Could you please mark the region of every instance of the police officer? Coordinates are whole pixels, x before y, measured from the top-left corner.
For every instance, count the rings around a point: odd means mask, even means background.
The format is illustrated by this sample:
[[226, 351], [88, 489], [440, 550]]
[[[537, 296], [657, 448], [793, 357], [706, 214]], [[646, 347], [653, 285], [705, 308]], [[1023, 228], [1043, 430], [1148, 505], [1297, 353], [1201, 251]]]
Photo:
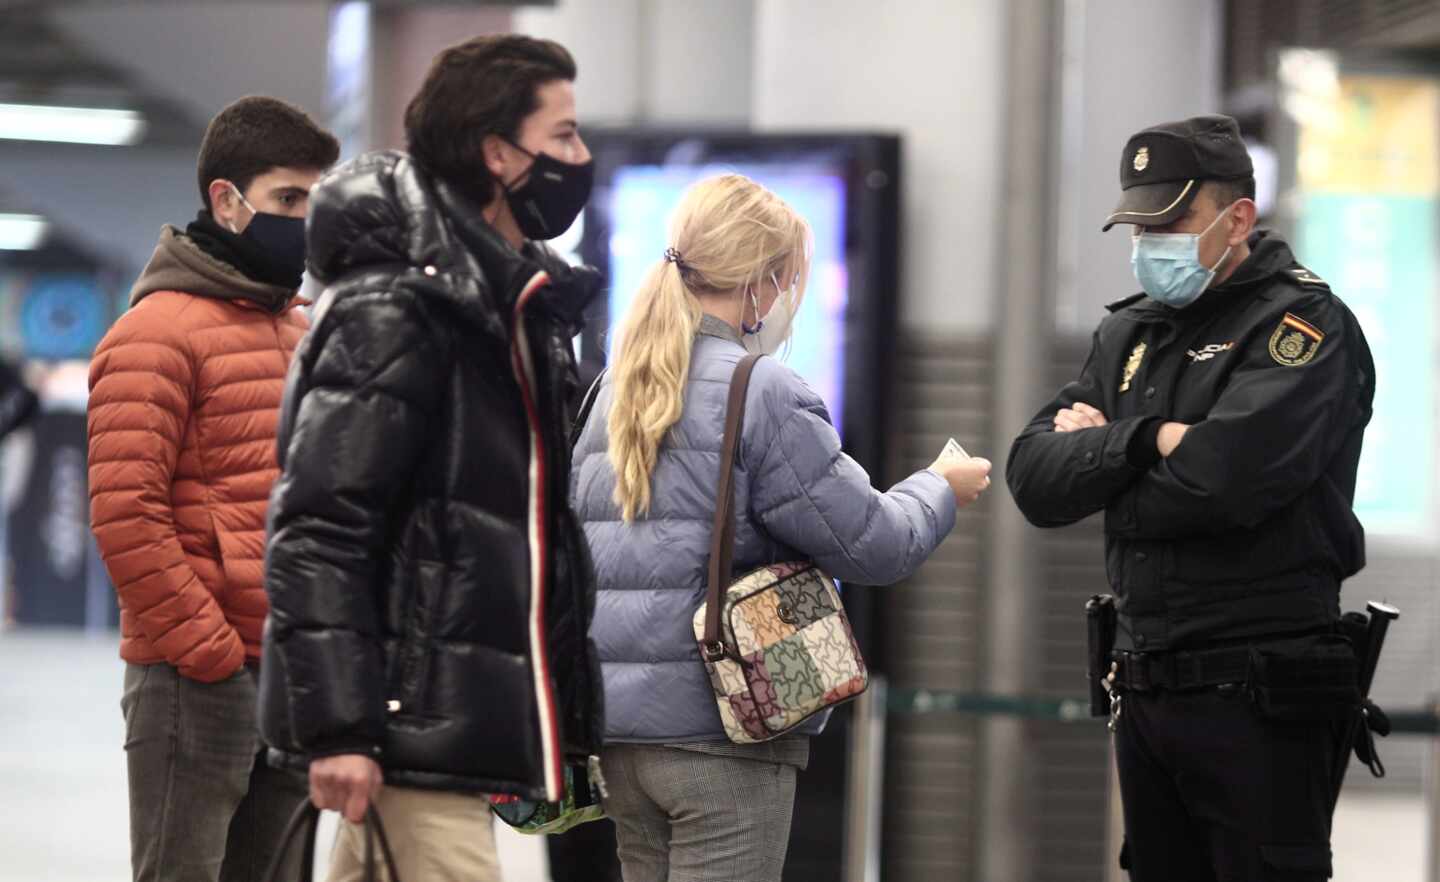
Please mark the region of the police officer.
[[[1109, 683], [1118, 695], [1115, 744], [1128, 842], [1121, 861], [1136, 882], [1204, 880], [1323, 880], [1330, 875], [1329, 835], [1337, 753], [1344, 748], [1344, 693], [1353, 694], [1353, 652], [1346, 669], [1334, 636], [1341, 582], [1364, 565], [1364, 534], [1352, 506], [1364, 428], [1370, 418], [1375, 379], [1370, 351], [1356, 319], [1324, 281], [1301, 265], [1278, 235], [1256, 230], [1253, 167], [1233, 118], [1205, 116], [1148, 128], [1130, 138], [1121, 157], [1122, 198], [1103, 226], [1132, 225], [1134, 274], [1144, 291], [1110, 305], [1081, 374], [1040, 411], [1012, 445], [1006, 476], [1014, 498], [1033, 525], [1057, 528], [1104, 510], [1107, 568], [1120, 619]], [[1333, 683], [1287, 682], [1334, 670], [1348, 671]], [[1256, 669], [1278, 671], [1276, 683], [1256, 682]]]

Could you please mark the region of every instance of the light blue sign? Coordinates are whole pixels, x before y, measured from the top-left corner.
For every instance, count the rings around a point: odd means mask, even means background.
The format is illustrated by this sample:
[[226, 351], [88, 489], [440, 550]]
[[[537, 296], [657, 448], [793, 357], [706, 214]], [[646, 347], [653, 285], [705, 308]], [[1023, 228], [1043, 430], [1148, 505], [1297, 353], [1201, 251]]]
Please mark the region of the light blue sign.
[[1306, 194], [1298, 228], [1297, 255], [1302, 262], [1327, 281], [1360, 321], [1375, 359], [1377, 380], [1374, 417], [1366, 433], [1356, 492], [1356, 511], [1370, 533], [1419, 535], [1431, 531], [1435, 477], [1435, 298], [1437, 294], [1437, 200], [1424, 196], [1326, 194]]

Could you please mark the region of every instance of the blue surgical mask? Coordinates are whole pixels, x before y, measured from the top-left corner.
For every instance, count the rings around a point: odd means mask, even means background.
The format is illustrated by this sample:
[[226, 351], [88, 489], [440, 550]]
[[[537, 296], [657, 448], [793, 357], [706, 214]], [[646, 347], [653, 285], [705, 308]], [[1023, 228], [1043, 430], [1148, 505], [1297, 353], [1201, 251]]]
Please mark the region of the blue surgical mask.
[[1133, 236], [1132, 267], [1137, 280], [1146, 294], [1157, 301], [1173, 308], [1181, 309], [1195, 302], [1209, 286], [1219, 266], [1223, 264], [1231, 252], [1229, 246], [1213, 267], [1205, 267], [1199, 260], [1199, 241], [1229, 212], [1228, 206], [1201, 234], [1173, 234], [1141, 233]]

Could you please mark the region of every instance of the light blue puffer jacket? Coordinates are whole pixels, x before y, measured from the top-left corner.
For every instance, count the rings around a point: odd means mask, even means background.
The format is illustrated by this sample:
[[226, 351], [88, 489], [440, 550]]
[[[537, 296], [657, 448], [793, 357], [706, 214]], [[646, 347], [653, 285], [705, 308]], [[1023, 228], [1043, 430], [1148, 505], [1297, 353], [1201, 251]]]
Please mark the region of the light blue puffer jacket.
[[[613, 498], [614, 474], [608, 458], [606, 422], [613, 394], [607, 374], [575, 451], [570, 497], [588, 538], [596, 570], [599, 597], [591, 631], [601, 659], [605, 692], [607, 741], [675, 743], [726, 740], [711, 687], [697, 649], [691, 618], [704, 597], [728, 388], [735, 367], [746, 354], [734, 330], [707, 316], [695, 344], [682, 417], [661, 447], [653, 477], [650, 514], [626, 525]], [[768, 563], [808, 558], [834, 577], [855, 584], [886, 585], [908, 577], [929, 556], [955, 525], [957, 503], [945, 479], [921, 470], [885, 494], [874, 490], [865, 471], [844, 453], [823, 403], [798, 375], [776, 359], [761, 359], [751, 379], [735, 485], [736, 509], [745, 514], [735, 531], [734, 576]], [[823, 722], [816, 719], [804, 731], [814, 734]]]

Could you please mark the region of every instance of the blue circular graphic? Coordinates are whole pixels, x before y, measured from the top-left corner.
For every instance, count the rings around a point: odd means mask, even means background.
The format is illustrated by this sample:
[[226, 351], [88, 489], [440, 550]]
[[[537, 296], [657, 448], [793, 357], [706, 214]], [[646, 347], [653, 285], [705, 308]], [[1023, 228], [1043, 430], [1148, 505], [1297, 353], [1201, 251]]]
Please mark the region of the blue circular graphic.
[[95, 278], [82, 275], [37, 275], [31, 282], [23, 296], [20, 312], [20, 322], [23, 346], [27, 357], [45, 359], [89, 358], [108, 325], [107, 299], [100, 290]]

